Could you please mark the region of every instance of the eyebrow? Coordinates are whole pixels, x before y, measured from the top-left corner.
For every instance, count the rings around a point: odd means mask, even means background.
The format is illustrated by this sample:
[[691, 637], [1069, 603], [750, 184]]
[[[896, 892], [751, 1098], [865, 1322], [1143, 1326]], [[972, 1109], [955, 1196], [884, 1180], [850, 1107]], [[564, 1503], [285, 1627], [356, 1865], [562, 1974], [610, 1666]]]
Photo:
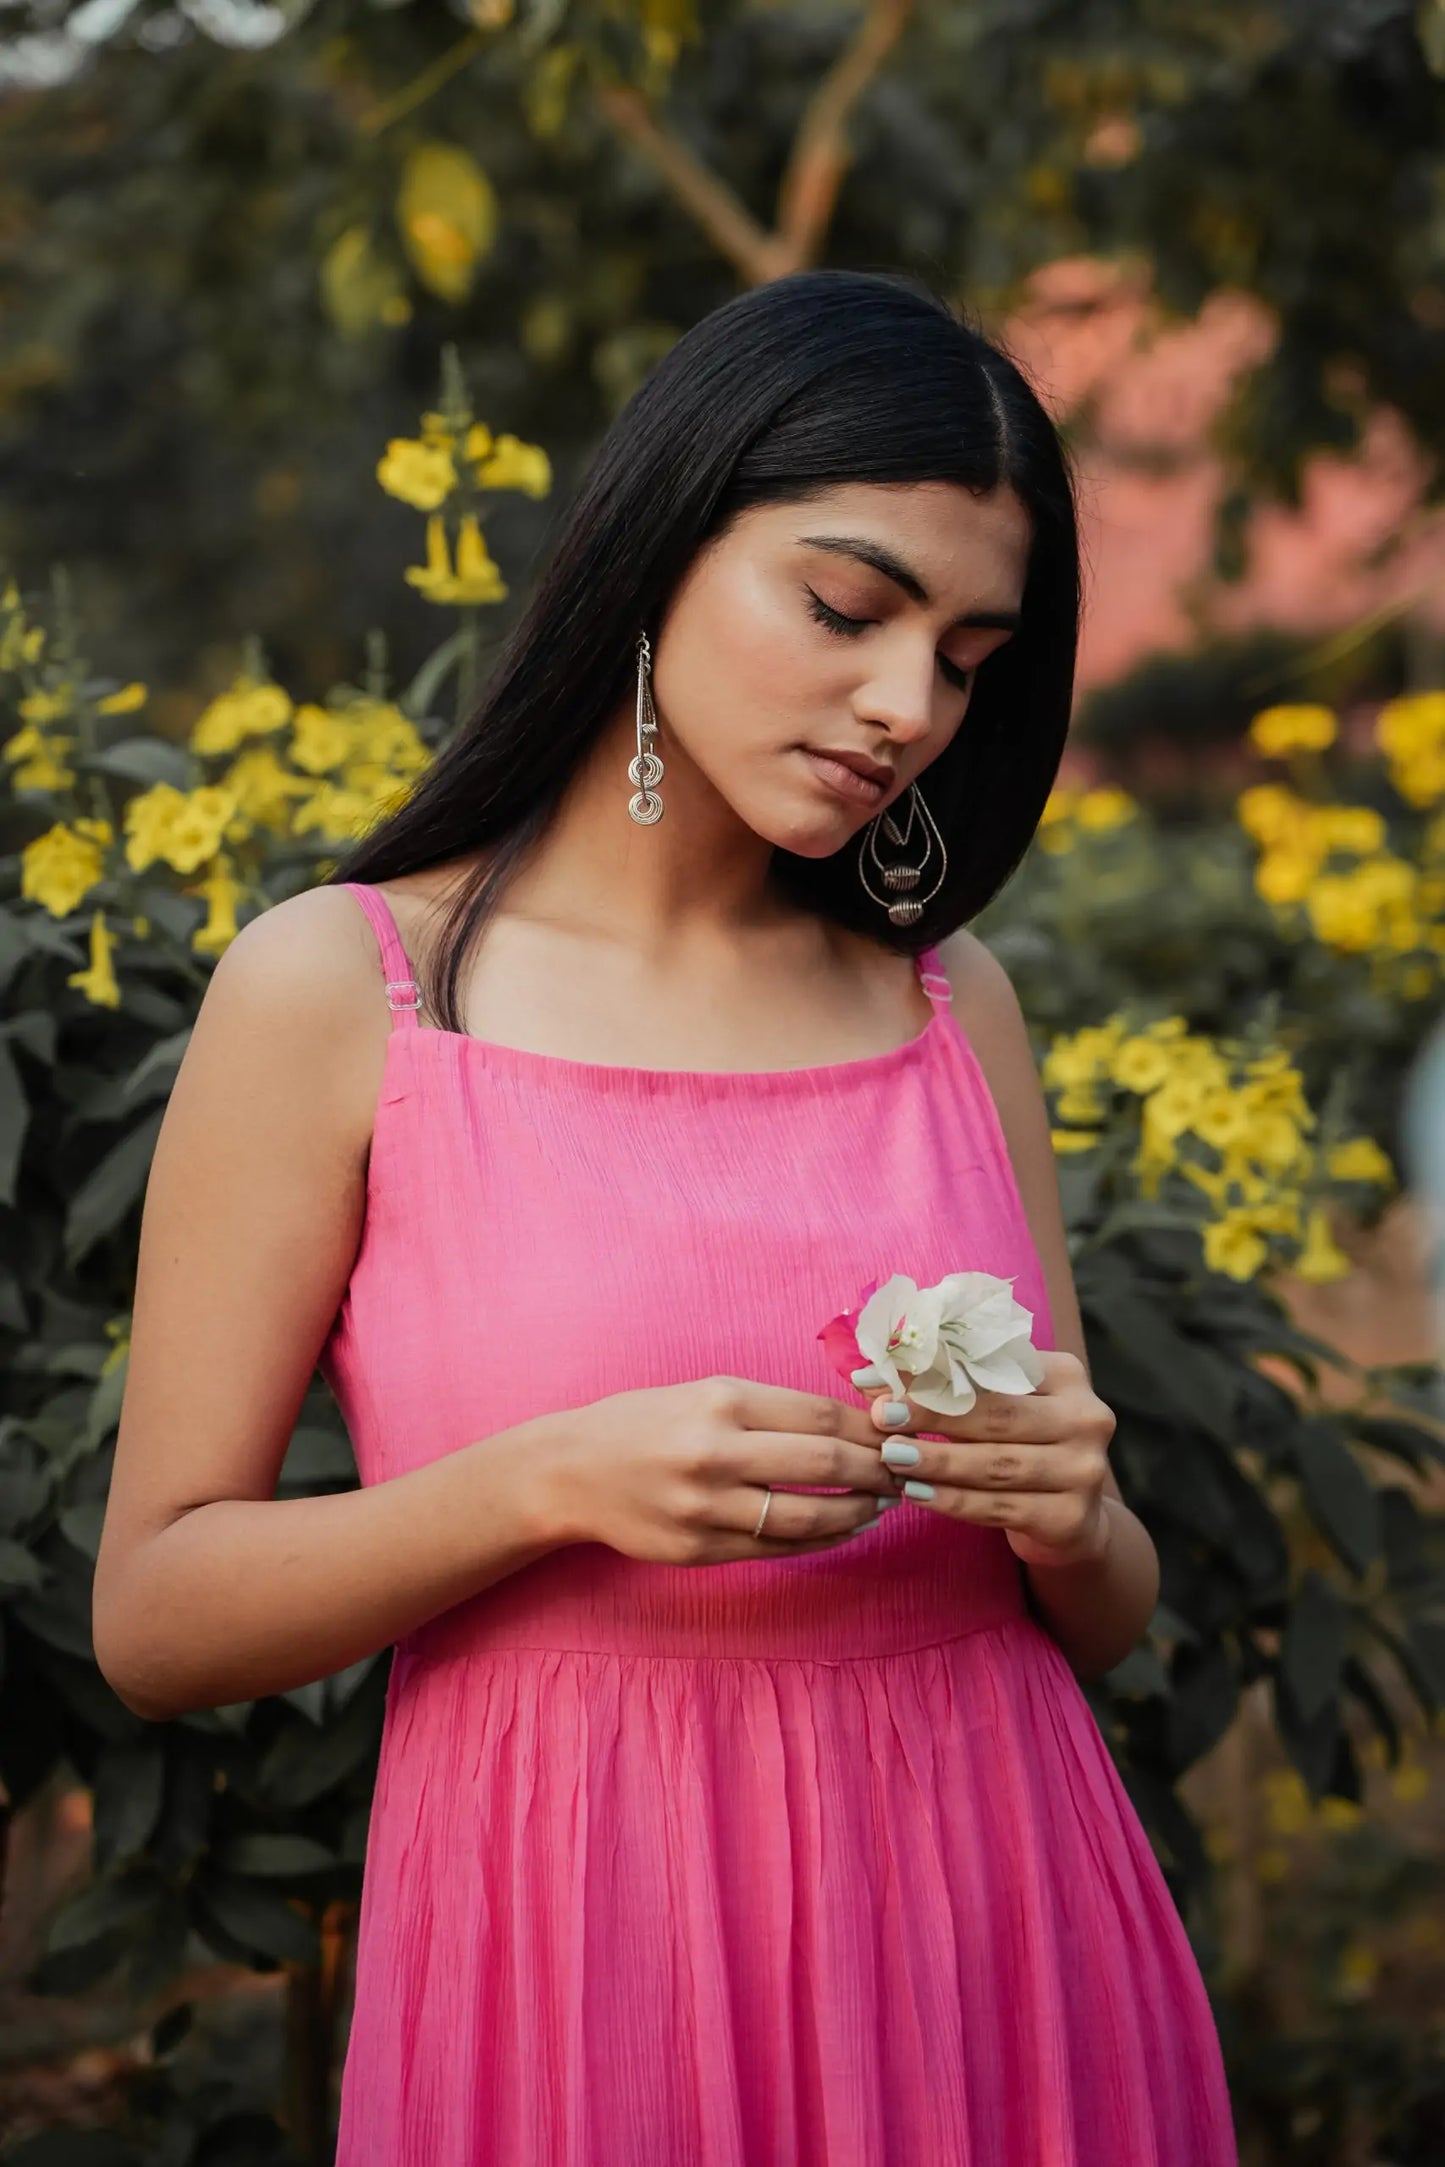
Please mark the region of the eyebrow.
[[[925, 603], [932, 599], [927, 587], [915, 571], [886, 546], [863, 537], [819, 535], [803, 535], [795, 538], [804, 545], [854, 557], [880, 571], [893, 580], [914, 600]], [[1021, 623], [1021, 613], [1016, 610], [978, 610], [956, 617], [951, 628], [982, 628], [1016, 631]]]

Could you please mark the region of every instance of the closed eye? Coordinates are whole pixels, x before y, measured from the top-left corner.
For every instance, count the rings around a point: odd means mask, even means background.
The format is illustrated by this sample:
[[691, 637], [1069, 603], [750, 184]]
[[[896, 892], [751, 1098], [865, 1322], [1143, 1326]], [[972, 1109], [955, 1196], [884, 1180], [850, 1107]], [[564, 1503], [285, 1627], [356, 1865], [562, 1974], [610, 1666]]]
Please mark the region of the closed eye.
[[[855, 636], [876, 620], [852, 617], [835, 610], [808, 588], [810, 614], [828, 629], [844, 637]], [[946, 679], [958, 689], [969, 690], [975, 673], [975, 669], [964, 669], [942, 656], [938, 656], [939, 666]]]

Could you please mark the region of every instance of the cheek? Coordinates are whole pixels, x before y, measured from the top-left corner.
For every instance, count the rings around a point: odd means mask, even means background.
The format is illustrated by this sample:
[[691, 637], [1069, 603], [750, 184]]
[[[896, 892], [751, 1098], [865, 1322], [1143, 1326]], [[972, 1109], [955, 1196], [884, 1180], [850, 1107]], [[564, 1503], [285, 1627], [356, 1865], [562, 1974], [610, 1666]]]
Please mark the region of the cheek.
[[[775, 580], [761, 578], [745, 567], [717, 573], [693, 589], [669, 646], [667, 688], [677, 716], [687, 718], [696, 734], [715, 748], [774, 744], [779, 736], [798, 735], [798, 718], [813, 711], [826, 688], [827, 675], [797, 604], [781, 593]], [[658, 698], [665, 697], [662, 673], [657, 678]]]

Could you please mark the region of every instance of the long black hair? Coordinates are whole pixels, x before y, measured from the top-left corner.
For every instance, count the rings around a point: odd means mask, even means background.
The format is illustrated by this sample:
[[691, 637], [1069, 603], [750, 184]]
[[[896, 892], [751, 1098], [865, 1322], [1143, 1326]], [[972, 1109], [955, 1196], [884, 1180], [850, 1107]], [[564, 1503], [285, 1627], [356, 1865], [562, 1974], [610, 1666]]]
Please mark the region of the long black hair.
[[1027, 850], [1056, 777], [1070, 721], [1081, 583], [1074, 496], [1066, 454], [1044, 406], [1016, 364], [911, 274], [810, 269], [747, 290], [713, 310], [674, 345], [613, 420], [566, 515], [536, 590], [502, 649], [472, 713], [441, 748], [407, 799], [350, 848], [328, 879], [382, 882], [484, 850], [451, 897], [432, 972], [441, 994], [430, 1006], [444, 1029], [460, 1029], [455, 996], [464, 955], [525, 856], [546, 830], [571, 775], [635, 680], [637, 630], [655, 632], [696, 553], [752, 505], [804, 501], [838, 484], [946, 481], [980, 494], [1010, 485], [1030, 518], [1032, 535], [1019, 630], [980, 667], [962, 728], [925, 772], [927, 802], [947, 846], [948, 876], [914, 925], [895, 928], [859, 881], [857, 839], [824, 859], [774, 851], [776, 886], [803, 906], [910, 954], [974, 917], [1002, 888]]

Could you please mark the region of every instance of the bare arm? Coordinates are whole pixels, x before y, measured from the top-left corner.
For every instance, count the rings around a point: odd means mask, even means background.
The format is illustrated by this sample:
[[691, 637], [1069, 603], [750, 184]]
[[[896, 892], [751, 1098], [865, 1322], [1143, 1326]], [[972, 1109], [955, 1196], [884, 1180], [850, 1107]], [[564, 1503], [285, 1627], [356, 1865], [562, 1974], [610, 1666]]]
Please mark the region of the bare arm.
[[[1088, 1370], [1085, 1336], [1070, 1258], [1047, 1107], [1018, 997], [1003, 966], [979, 938], [965, 929], [940, 946], [960, 1014], [994, 1097], [1021, 1200], [1043, 1270], [1057, 1347], [1074, 1353]], [[1086, 1563], [1024, 1567], [1032, 1600], [1078, 1676], [1093, 1679], [1116, 1665], [1141, 1639], [1157, 1604], [1161, 1579], [1157, 1552], [1147, 1529], [1122, 1499], [1115, 1475], [1106, 1471], [1104, 1510], [1110, 1525], [1110, 1539], [1101, 1556]]]
[[325, 887], [285, 901], [245, 928], [216, 966], [166, 1110], [144, 1201], [128, 1371], [94, 1592], [93, 1633], [98, 1664], [115, 1691], [140, 1716], [157, 1719], [282, 1691], [346, 1667], [559, 1545], [535, 1509], [525, 1470], [557, 1418], [539, 1418], [505, 1434], [523, 1449], [498, 1451], [490, 1438], [378, 1486], [338, 1495], [279, 1500], [273, 1495], [286, 1446], [348, 1279], [362, 1225], [367, 1157], [389, 1023], [375, 941], [350, 895]]

